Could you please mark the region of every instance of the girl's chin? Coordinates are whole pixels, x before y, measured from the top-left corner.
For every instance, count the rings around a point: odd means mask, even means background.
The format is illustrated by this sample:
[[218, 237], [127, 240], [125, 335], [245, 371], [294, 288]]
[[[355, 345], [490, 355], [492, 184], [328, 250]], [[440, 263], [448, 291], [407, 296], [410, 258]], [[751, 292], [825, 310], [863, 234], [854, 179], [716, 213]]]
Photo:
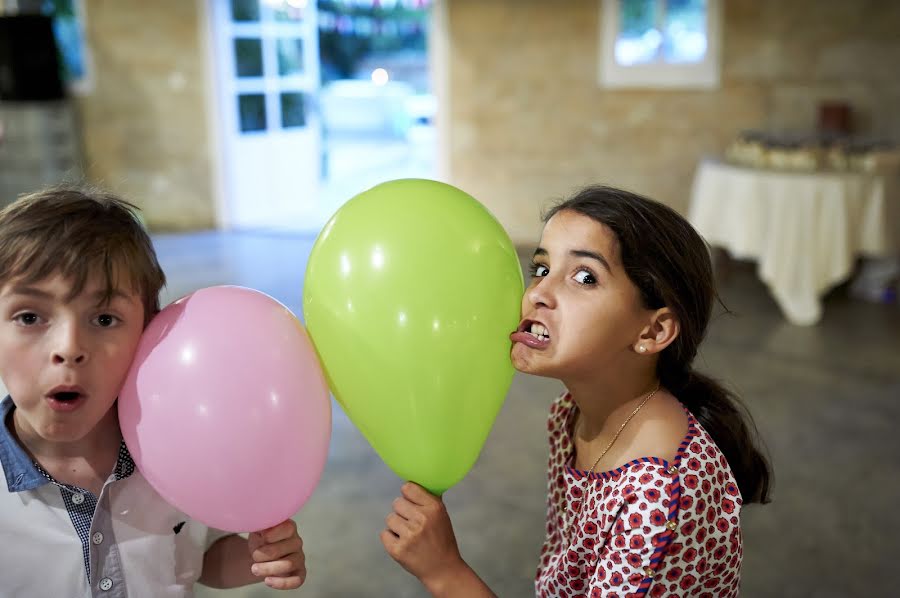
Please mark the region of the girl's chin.
[[540, 356], [535, 354], [536, 352], [525, 346], [517, 343], [512, 349], [510, 355], [511, 362], [514, 368], [519, 372], [532, 375], [550, 377], [554, 376], [549, 370], [547, 363], [542, 363]]

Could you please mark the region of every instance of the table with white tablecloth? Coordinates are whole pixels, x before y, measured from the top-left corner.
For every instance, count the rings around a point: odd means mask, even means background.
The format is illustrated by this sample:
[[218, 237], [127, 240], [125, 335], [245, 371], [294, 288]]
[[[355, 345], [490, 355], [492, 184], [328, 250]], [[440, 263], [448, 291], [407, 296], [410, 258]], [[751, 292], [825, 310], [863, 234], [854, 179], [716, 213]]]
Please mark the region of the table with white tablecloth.
[[756, 260], [758, 276], [766, 284], [788, 320], [797, 325], [814, 325], [822, 316], [821, 298], [830, 288], [850, 278], [857, 257], [895, 257], [900, 251], [900, 179], [894, 175], [834, 172], [786, 172], [748, 168], [706, 159], [700, 163], [694, 179], [688, 219], [712, 247], [722, 247], [736, 258]]

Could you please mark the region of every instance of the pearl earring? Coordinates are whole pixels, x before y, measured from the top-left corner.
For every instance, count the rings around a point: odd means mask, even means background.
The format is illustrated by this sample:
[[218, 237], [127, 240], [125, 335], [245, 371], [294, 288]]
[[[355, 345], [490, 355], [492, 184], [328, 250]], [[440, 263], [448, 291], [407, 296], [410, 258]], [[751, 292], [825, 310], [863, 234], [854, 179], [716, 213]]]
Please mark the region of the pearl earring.
[[639, 350], [641, 353], [645, 353], [647, 349], [646, 348], [644, 345], [640, 345], [639, 348]]

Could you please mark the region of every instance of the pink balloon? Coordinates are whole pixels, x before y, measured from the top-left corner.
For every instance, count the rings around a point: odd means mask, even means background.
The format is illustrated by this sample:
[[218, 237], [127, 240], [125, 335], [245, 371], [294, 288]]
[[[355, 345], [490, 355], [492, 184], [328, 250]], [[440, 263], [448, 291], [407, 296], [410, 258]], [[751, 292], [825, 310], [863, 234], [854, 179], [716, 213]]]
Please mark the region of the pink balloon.
[[257, 531], [279, 523], [293, 516], [311, 495], [325, 466], [331, 430], [331, 406], [328, 389], [314, 349], [301, 323], [285, 306], [261, 292], [237, 286], [219, 286], [199, 290], [167, 306], [149, 324], [140, 341], [135, 358], [119, 397], [119, 417], [122, 433], [139, 470], [162, 497], [189, 516], [215, 528], [235, 532]]

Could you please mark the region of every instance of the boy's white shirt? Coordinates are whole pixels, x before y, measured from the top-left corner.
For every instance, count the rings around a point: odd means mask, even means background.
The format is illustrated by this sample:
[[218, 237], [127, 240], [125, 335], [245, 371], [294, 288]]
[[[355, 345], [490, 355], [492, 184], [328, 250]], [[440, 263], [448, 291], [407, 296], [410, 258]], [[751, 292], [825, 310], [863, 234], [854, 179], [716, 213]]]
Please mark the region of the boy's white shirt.
[[[5, 472], [0, 479], [0, 539], [2, 570], [0, 577], [0, 596], [57, 597], [61, 596], [132, 597], [191, 597], [193, 586], [201, 574], [204, 554], [210, 545], [229, 533], [212, 529], [190, 518], [166, 502], [136, 469], [129, 477], [115, 481], [111, 475], [99, 496], [91, 527], [91, 538], [100, 530], [104, 538], [97, 544], [90, 542], [92, 574], [89, 585], [86, 575], [81, 543], [60, 493], [66, 491], [49, 482], [31, 490], [12, 492], [8, 490]], [[108, 558], [110, 543], [115, 543], [119, 559]]]

